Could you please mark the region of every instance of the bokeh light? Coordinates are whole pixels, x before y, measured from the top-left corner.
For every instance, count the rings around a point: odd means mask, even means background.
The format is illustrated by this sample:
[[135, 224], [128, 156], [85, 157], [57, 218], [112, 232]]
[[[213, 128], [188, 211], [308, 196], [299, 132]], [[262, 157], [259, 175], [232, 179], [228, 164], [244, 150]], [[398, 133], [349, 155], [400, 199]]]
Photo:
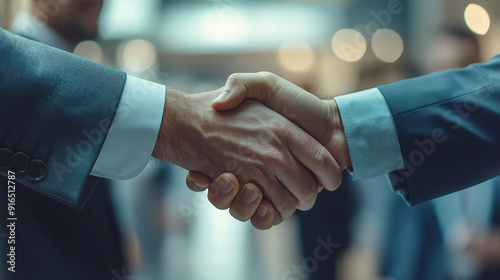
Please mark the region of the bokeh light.
[[465, 10], [464, 14], [464, 18], [466, 23], [470, 30], [477, 34], [482, 35], [486, 34], [490, 27], [490, 18], [488, 13], [482, 6], [475, 4], [469, 4]]
[[102, 49], [98, 43], [94, 41], [83, 41], [76, 46], [73, 52], [74, 54], [79, 56], [93, 61], [98, 63], [102, 63], [103, 59], [103, 53]]
[[210, 11], [201, 18], [199, 22], [199, 27], [201, 35], [206, 41], [218, 44], [234, 44], [244, 39], [247, 32], [247, 26], [244, 17], [236, 11], [229, 13], [225, 13], [222, 18], [216, 11]]
[[305, 72], [309, 71], [314, 67], [316, 60], [315, 54], [311, 46], [305, 42], [295, 41], [290, 41], [284, 43], [280, 48], [278, 52], [278, 62], [281, 67], [288, 71], [293, 72]]
[[373, 51], [376, 56], [382, 61], [388, 63], [392, 63], [396, 61], [400, 58], [402, 54], [404, 49], [404, 45], [403, 41], [401, 37], [398, 33], [393, 30], [383, 28], [385, 29], [380, 29], [375, 32], [372, 38], [371, 45]]
[[148, 41], [140, 39], [135, 39], [121, 44], [118, 49], [117, 56], [118, 60], [125, 69], [123, 70], [138, 73], [143, 72], [149, 69], [156, 63], [157, 59], [157, 53], [156, 49], [152, 43]]
[[366, 52], [367, 46], [366, 41], [361, 33], [353, 29], [342, 29], [337, 31], [333, 37], [331, 43], [333, 52], [341, 59], [345, 61], [352, 62], [358, 61], [363, 57]]

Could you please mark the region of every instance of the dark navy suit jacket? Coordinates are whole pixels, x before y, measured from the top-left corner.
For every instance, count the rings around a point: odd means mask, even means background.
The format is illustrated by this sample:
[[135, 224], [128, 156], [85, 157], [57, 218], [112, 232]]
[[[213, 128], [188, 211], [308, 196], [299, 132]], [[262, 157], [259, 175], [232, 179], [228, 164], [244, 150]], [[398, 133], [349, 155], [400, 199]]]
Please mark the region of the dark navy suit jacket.
[[403, 196], [410, 205], [415, 205], [428, 200], [466, 188], [500, 175], [500, 54], [486, 64], [475, 64], [463, 69], [443, 71], [420, 77], [401, 81], [379, 87], [390, 108], [396, 127], [405, 168], [390, 174], [394, 189]]
[[[486, 64], [475, 64], [463, 69], [449, 70], [378, 87], [388, 103], [395, 122], [405, 168], [390, 174], [393, 187], [412, 206], [437, 197], [469, 187], [500, 175], [500, 55], [496, 57]], [[402, 280], [425, 279], [456, 279], [446, 273], [446, 256], [440, 231], [432, 203], [424, 203], [410, 209], [398, 200], [393, 200], [390, 207], [388, 223], [385, 227], [387, 232], [383, 253], [381, 257], [382, 275]], [[478, 279], [498, 279], [500, 273], [499, 269], [487, 269], [481, 273]], [[494, 207], [492, 226], [500, 226], [499, 206], [497, 202]]]

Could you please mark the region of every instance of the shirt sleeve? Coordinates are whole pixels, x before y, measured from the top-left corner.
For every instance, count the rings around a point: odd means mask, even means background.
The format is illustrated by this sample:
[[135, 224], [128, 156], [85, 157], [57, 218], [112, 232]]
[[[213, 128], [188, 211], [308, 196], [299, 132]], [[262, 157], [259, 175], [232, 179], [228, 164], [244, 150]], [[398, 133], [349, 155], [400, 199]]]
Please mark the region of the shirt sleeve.
[[155, 145], [159, 131], [163, 114], [165, 99], [165, 86], [130, 76], [127, 76], [127, 78], [121, 99], [118, 105], [117, 110], [102, 148], [94, 165], [92, 170], [91, 175], [104, 178], [118, 180], [125, 180], [130, 179], [138, 175], [145, 167], [149, 161]]
[[346, 95], [338, 96], [334, 98], [337, 103], [343, 124], [352, 165], [353, 180], [364, 179], [403, 168], [403, 162], [396, 129], [391, 112], [385, 99], [377, 88], [371, 89]]

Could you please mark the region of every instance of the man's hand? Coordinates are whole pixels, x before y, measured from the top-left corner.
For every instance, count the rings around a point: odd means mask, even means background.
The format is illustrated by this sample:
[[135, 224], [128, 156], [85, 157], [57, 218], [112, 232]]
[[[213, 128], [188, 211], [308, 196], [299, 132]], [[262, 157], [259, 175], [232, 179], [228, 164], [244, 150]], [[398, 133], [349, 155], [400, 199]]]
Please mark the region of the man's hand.
[[[322, 186], [331, 189], [337, 188], [341, 181], [341, 169], [330, 153], [316, 140], [284, 117], [255, 101], [246, 101], [236, 109], [228, 112], [216, 112], [209, 105], [221, 91], [202, 94], [188, 95], [172, 90], [168, 90], [162, 124], [153, 154], [154, 157], [179, 165], [187, 169], [205, 174], [211, 179], [225, 172], [231, 172], [244, 184], [252, 182], [262, 187], [263, 195], [272, 202], [278, 211], [275, 215], [275, 223], [290, 216], [296, 208], [307, 210], [313, 206], [318, 190]], [[219, 192], [225, 194], [231, 193], [235, 188], [225, 180], [219, 180]], [[215, 196], [213, 190], [209, 196]]]
[[[202, 174], [195, 172], [190, 172], [186, 181], [187, 185], [191, 190], [199, 192], [209, 189], [208, 197], [211, 203], [221, 210], [230, 208], [230, 212], [232, 216], [241, 221], [246, 221], [250, 219], [254, 227], [262, 230], [271, 228], [275, 224], [281, 222], [278, 212], [269, 201], [263, 199], [263, 195], [259, 187], [252, 183], [246, 183], [240, 191], [240, 184], [237, 177], [231, 173], [224, 173], [211, 182], [209, 178]], [[220, 187], [226, 188], [228, 183], [232, 188], [231, 192], [221, 191]]]
[[252, 73], [234, 74], [229, 77], [227, 81], [224, 89], [217, 99], [212, 103], [212, 107], [218, 111], [225, 111], [233, 109], [237, 107], [246, 99], [252, 99], [258, 101], [292, 121], [316, 139], [329, 150], [340, 165], [342, 169], [348, 168], [351, 164], [343, 127], [338, 109], [335, 100], [322, 100], [310, 93], [288, 81], [274, 74], [267, 72], [260, 72], [258, 73]]
[[[234, 74], [230, 76], [222, 93], [212, 104], [213, 108], [219, 111], [226, 111], [236, 108], [246, 99], [253, 99], [262, 103], [291, 120], [311, 135], [329, 150], [343, 169], [351, 166], [348, 150], [342, 124], [336, 103], [333, 99], [324, 101], [295, 85], [271, 73], [264, 72], [253, 74]], [[245, 205], [238, 201], [233, 201], [237, 193], [224, 194], [224, 200], [209, 200], [217, 207], [223, 209], [230, 208], [232, 212], [242, 212]], [[258, 228], [268, 228], [266, 223], [261, 223], [256, 212], [251, 212], [252, 207], [247, 207], [246, 215], [243, 220], [237, 215], [232, 214], [236, 218], [243, 221], [251, 217], [253, 225]], [[189, 172], [187, 180], [189, 184], [193, 185], [200, 180], [208, 186], [209, 180], [201, 174], [194, 172]], [[274, 211], [268, 201], [264, 200], [261, 209], [265, 208], [269, 213]], [[216, 189], [220, 188], [217, 180], [211, 183], [210, 188]], [[233, 183], [239, 186], [239, 182]], [[326, 187], [330, 190], [336, 189]], [[223, 176], [230, 176], [230, 173]]]

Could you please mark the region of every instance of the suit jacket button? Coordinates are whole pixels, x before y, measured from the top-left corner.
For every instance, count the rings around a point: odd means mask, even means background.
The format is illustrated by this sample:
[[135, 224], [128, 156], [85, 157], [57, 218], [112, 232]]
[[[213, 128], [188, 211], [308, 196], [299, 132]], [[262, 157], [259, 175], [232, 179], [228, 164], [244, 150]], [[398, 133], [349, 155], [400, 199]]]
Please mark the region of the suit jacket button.
[[48, 173], [48, 169], [46, 163], [40, 160], [35, 159], [30, 162], [27, 169], [28, 178], [31, 180], [36, 181], [40, 181], [44, 179], [47, 175]]
[[26, 171], [28, 164], [30, 160], [29, 156], [22, 152], [18, 152], [14, 154], [13, 154], [10, 159], [10, 165], [9, 165], [12, 170], [16, 172], [22, 172]]
[[0, 167], [7, 167], [9, 166], [9, 162], [12, 155], [12, 151], [10, 149], [6, 148], [0, 148]]

